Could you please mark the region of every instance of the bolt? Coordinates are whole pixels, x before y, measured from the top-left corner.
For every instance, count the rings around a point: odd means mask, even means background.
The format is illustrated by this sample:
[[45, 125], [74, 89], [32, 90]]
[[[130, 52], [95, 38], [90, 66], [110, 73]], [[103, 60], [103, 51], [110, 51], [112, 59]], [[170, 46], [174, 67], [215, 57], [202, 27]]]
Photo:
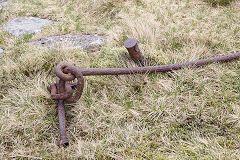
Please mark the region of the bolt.
[[131, 38], [127, 39], [124, 43], [124, 45], [128, 51], [131, 57], [134, 61], [136, 63], [142, 65], [140, 66], [144, 66], [145, 62], [145, 59], [139, 48], [137, 44], [137, 40], [134, 38]]

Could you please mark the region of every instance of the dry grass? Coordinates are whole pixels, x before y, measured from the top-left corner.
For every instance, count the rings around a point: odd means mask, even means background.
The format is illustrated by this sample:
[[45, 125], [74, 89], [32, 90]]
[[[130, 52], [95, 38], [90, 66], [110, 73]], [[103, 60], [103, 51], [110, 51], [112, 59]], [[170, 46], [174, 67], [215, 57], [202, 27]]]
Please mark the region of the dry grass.
[[[126, 67], [135, 66], [131, 61], [124, 62], [127, 55], [123, 43], [127, 37], [137, 37], [140, 47], [152, 65], [161, 64], [166, 64], [222, 55], [240, 50], [240, 28], [239, 24], [240, 14], [240, 4], [238, 0], [224, 7], [219, 5], [215, 8], [201, 0], [152, 1], [148, 0], [91, 0], [77, 1], [61, 0], [33, 1], [17, 0], [9, 3], [0, 14], [0, 25], [2, 26], [15, 17], [24, 16], [36, 16], [53, 20], [53, 24], [37, 34], [16, 38], [3, 31], [0, 31], [0, 46], [6, 50], [0, 60], [0, 159], [239, 159], [240, 155], [240, 104], [239, 100], [240, 92], [240, 60], [223, 64], [213, 64], [200, 68], [188, 68], [174, 72], [155, 74], [124, 76], [98, 76], [85, 78], [86, 85], [83, 95], [77, 104], [67, 106], [67, 132], [71, 145], [67, 148], [60, 148], [56, 146], [56, 142], [59, 138], [56, 113], [56, 104], [50, 97], [45, 87], [55, 80], [55, 73], [54, 68], [60, 61], [66, 61], [81, 67]], [[68, 33], [96, 33], [108, 36], [108, 44], [99, 51], [89, 54], [79, 49], [58, 51], [29, 46], [26, 42], [47, 36]]]

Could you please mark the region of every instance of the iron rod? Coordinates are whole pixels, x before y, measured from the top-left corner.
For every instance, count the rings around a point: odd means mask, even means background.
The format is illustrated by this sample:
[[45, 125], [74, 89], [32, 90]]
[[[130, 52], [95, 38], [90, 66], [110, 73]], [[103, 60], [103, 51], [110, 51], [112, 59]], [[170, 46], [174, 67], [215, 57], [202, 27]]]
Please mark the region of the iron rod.
[[[57, 144], [59, 145], [68, 146], [69, 144], [66, 133], [66, 122], [65, 113], [64, 104], [64, 100], [58, 100], [58, 115], [59, 125], [60, 135], [60, 139]], [[59, 78], [57, 78], [56, 83], [57, 89], [59, 94], [60, 89], [59, 82]]]
[[211, 58], [193, 61], [189, 62], [173, 64], [166, 65], [150, 66], [143, 67], [123, 68], [78, 68], [79, 72], [80, 72], [84, 75], [83, 76], [102, 75], [115, 75], [134, 74], [141, 74], [149, 72], [164, 72], [181, 69], [181, 68], [186, 67], [197, 67], [211, 63], [217, 62], [230, 61], [240, 57], [240, 52], [238, 52], [236, 53], [227, 55]]

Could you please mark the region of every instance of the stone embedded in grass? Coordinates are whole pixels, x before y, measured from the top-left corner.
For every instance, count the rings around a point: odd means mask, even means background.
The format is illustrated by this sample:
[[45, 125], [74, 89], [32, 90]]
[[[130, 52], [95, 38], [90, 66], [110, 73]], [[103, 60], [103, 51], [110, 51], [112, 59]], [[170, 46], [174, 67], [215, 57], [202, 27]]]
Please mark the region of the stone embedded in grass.
[[83, 50], [90, 51], [95, 51], [99, 49], [106, 41], [106, 37], [105, 36], [93, 35], [72, 35], [68, 34], [70, 35], [63, 35], [46, 37], [34, 42], [31, 43], [36, 44], [37, 44], [42, 46], [56, 49], [60, 47], [63, 48], [82, 48]]
[[4, 29], [8, 31], [10, 33], [15, 36], [19, 36], [27, 34], [36, 33], [40, 32], [42, 27], [46, 26], [52, 23], [50, 20], [38, 18], [39, 17], [22, 17], [14, 19], [13, 20], [8, 23], [8, 24], [4, 26]]
[[6, 5], [8, 0], [0, 0], [0, 11], [4, 8], [2, 7]]
[[3, 50], [0, 46], [0, 57], [3, 52]]
[[6, 4], [8, 0], [0, 0], [0, 5], [5, 4]]

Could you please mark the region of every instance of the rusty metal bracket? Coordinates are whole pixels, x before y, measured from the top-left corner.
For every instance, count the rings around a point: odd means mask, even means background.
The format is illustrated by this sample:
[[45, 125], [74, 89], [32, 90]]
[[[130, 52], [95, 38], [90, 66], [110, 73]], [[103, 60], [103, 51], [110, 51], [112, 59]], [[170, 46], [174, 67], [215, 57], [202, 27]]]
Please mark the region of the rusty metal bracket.
[[[60, 63], [56, 68], [56, 72], [57, 78], [56, 83], [49, 85], [48, 89], [51, 94], [51, 98], [58, 101], [58, 112], [60, 135], [60, 140], [58, 144], [66, 146], [69, 144], [67, 139], [66, 132], [66, 124], [64, 106], [64, 102], [69, 103], [76, 103], [80, 98], [82, 94], [84, 86], [84, 81], [83, 76], [102, 75], [113, 75], [136, 74], [140, 74], [152, 72], [165, 72], [169, 71], [176, 70], [186, 67], [197, 67], [216, 62], [225, 62], [230, 61], [236, 59], [240, 57], [240, 52], [232, 54], [211, 58], [182, 63], [165, 65], [151, 66], [144, 66], [144, 58], [137, 44], [137, 40], [133, 38], [127, 40], [124, 44], [128, 51], [130, 55], [136, 63], [140, 62], [143, 67], [123, 68], [79, 68], [72, 65], [68, 63]], [[72, 87], [77, 87], [74, 96]], [[73, 79], [77, 79], [77, 82], [72, 83]]]

